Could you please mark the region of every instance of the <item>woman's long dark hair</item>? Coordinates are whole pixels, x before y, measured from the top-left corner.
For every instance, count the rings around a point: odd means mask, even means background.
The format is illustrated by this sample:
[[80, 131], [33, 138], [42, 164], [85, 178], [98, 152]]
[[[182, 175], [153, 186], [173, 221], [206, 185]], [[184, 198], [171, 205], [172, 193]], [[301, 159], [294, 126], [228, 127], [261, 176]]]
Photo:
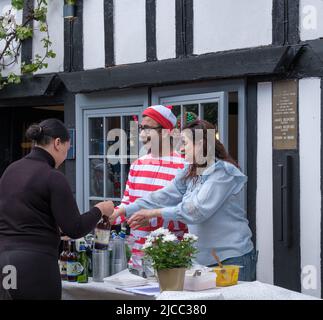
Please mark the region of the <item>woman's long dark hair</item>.
[[48, 145], [52, 139], [60, 138], [61, 142], [64, 143], [70, 140], [70, 136], [68, 131], [63, 122], [57, 119], [54, 118], [45, 120], [38, 124], [34, 124], [29, 127], [26, 132], [26, 137], [39, 145], [44, 146]]
[[[201, 142], [196, 140], [196, 135], [195, 133], [197, 129], [202, 130], [203, 134], [203, 155], [207, 155], [208, 145], [208, 136], [207, 134], [208, 130], [213, 129], [216, 133], [217, 128], [212, 124], [207, 121], [203, 120], [196, 120], [183, 128], [183, 130], [190, 130], [192, 135], [191, 136], [193, 139], [193, 145]], [[221, 160], [226, 161], [234, 165], [239, 168], [238, 164], [230, 155], [226, 150], [223, 144], [214, 136], [215, 141], [210, 142], [215, 146], [214, 154], [216, 158]], [[197, 169], [203, 167], [207, 166], [207, 163], [201, 165], [196, 163], [194, 158], [194, 163], [190, 164], [189, 169], [185, 177], [184, 176], [185, 180], [192, 178], [194, 179], [197, 178]]]

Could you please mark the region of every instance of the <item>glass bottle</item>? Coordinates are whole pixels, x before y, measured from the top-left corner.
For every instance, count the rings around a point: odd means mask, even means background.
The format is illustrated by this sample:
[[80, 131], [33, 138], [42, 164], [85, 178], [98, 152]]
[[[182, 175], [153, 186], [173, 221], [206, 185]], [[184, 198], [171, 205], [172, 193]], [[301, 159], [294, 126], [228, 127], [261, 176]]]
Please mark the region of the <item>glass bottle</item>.
[[77, 277], [79, 273], [78, 270], [78, 258], [76, 249], [76, 245], [74, 240], [71, 240], [70, 251], [67, 257], [67, 280], [70, 282], [75, 282], [77, 281]]
[[101, 220], [97, 225], [95, 229], [94, 249], [99, 250], [107, 250], [108, 248], [110, 238], [111, 226], [108, 217], [104, 216]]
[[77, 280], [78, 283], [87, 283], [88, 281], [88, 257], [87, 255], [85, 242], [80, 242], [79, 251], [78, 263], [82, 266], [82, 273], [78, 275]]
[[67, 262], [69, 251], [69, 245], [68, 241], [64, 240], [63, 243], [63, 250], [60, 255], [59, 262], [60, 272], [62, 281], [63, 280], [67, 280]]

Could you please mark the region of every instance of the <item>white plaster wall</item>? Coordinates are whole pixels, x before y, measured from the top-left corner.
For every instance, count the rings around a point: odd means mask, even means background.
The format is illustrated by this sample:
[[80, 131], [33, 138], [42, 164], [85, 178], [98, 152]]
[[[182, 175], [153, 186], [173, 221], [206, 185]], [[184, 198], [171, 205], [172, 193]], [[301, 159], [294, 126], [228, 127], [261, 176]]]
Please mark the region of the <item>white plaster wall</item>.
[[258, 96], [257, 100], [258, 106], [258, 113], [257, 126], [258, 130], [257, 145], [257, 181], [256, 204], [256, 215], [257, 249], [259, 252], [257, 268], [257, 280], [267, 283], [273, 284], [273, 204], [272, 149], [272, 82], [258, 83]]
[[[8, 75], [8, 74], [12, 72], [19, 75], [21, 72], [20, 67], [21, 69], [21, 56], [18, 56], [18, 61], [9, 67], [7, 67], [1, 72], [4, 77]], [[0, 12], [1, 16], [3, 14], [12, 8], [11, 5], [11, 0], [0, 0]], [[16, 12], [16, 20], [18, 24], [22, 24], [22, 10]], [[4, 49], [5, 43], [4, 41], [0, 41], [0, 48], [1, 52]], [[5, 59], [5, 63], [10, 63], [8, 62], [12, 60], [10, 59]]]
[[[52, 44], [51, 49], [56, 53], [56, 57], [48, 59], [47, 58], [48, 68], [40, 70], [36, 73], [47, 73], [63, 71], [64, 69], [64, 25], [63, 10], [64, 0], [49, 0], [48, 3], [48, 13], [47, 17], [49, 33]], [[33, 58], [37, 54], [44, 55], [45, 51], [40, 40], [43, 38], [45, 33], [40, 32], [38, 29], [38, 24], [36, 21], [34, 24], [35, 30], [33, 38]], [[36, 7], [37, 0], [35, 0], [35, 5]]]
[[[308, 294], [320, 297], [321, 293], [320, 260], [321, 250], [321, 189], [320, 185], [321, 175], [320, 165], [321, 161], [321, 84], [321, 80], [317, 78], [301, 79], [299, 85], [299, 142], [300, 164], [300, 216], [301, 226], [300, 230], [301, 242], [301, 266], [304, 272], [302, 276], [302, 292]], [[312, 281], [313, 287], [309, 288], [307, 287], [310, 276], [313, 276]], [[314, 266], [307, 270], [303, 269], [306, 266]]]
[[105, 67], [105, 55], [104, 22], [104, 0], [91, 0], [89, 1], [84, 1], [83, 16], [83, 36], [84, 52], [83, 56], [84, 58], [84, 70], [90, 69], [101, 68]]
[[316, 39], [323, 37], [323, 0], [300, 0], [300, 37], [302, 41]]
[[242, 48], [252, 47], [264, 45], [268, 45], [272, 43], [272, 0], [194, 0], [194, 53], [199, 54]]
[[160, 60], [172, 58], [176, 58], [176, 17], [175, 0], [156, 0], [156, 37], [157, 55], [157, 59]]
[[116, 64], [126, 64], [146, 61], [146, 29], [145, 6], [145, 0], [114, 0], [115, 20], [115, 58]]

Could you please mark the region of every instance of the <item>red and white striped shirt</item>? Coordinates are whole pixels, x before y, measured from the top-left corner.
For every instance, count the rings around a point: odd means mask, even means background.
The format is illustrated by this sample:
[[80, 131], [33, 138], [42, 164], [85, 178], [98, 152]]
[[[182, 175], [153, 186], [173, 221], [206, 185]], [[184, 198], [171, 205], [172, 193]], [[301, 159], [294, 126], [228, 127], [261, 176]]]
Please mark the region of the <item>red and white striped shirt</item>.
[[[131, 164], [125, 191], [121, 203], [126, 205], [127, 204], [135, 202], [135, 200], [144, 196], [151, 192], [164, 188], [176, 175], [177, 171], [184, 168], [184, 158], [175, 152], [169, 156], [154, 158], [149, 154], [138, 159]], [[141, 247], [145, 244], [146, 238], [152, 231], [162, 227], [168, 228], [172, 232], [180, 239], [187, 231], [187, 226], [181, 222], [175, 221], [165, 221], [161, 218], [154, 218], [150, 220], [150, 225], [146, 227], [141, 227], [136, 230], [131, 230], [130, 237], [133, 237], [132, 241], [134, 242], [132, 249], [132, 256], [128, 264], [133, 268], [138, 269], [142, 269], [142, 258], [144, 254]], [[120, 217], [116, 220], [116, 224], [119, 224], [125, 221], [125, 217]]]

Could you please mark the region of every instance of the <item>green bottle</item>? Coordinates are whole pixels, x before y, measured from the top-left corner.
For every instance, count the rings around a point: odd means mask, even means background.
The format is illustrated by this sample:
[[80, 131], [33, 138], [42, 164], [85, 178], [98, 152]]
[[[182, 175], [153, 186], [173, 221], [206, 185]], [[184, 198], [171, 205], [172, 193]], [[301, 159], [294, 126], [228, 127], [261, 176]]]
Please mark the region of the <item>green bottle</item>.
[[84, 242], [80, 242], [79, 251], [79, 257], [78, 262], [82, 265], [82, 269], [83, 269], [82, 273], [78, 275], [77, 280], [78, 283], [87, 283], [88, 281], [88, 258], [86, 252], [86, 247]]

